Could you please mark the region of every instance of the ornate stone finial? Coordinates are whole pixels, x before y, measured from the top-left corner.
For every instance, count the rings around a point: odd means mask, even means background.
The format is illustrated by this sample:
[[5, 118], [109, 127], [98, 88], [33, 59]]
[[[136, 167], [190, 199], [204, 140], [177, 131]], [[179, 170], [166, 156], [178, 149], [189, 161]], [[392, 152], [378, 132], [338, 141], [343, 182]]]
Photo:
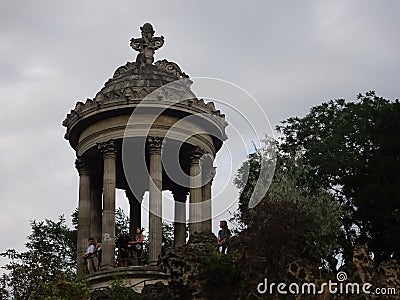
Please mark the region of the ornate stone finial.
[[155, 31], [150, 23], [145, 23], [141, 28], [142, 38], [132, 38], [130, 42], [131, 47], [135, 50], [139, 52], [139, 53], [135, 61], [142, 64], [152, 64], [154, 61], [154, 52], [163, 46], [164, 42], [164, 37], [162, 36], [158, 37], [154, 37]]

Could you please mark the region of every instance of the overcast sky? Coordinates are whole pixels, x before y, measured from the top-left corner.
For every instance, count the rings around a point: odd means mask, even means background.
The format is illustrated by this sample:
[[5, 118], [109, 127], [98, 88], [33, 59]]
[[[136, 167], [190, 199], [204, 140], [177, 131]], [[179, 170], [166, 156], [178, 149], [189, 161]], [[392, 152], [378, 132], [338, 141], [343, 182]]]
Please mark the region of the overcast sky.
[[[389, 99], [397, 99], [400, 94], [399, 74], [400, 66], [400, 1], [339, 0], [315, 1], [136, 1], [30, 1], [2, 0], [0, 6], [0, 202], [0, 251], [10, 248], [22, 249], [30, 230], [29, 220], [55, 219], [62, 214], [68, 217], [77, 206], [78, 175], [74, 166], [75, 154], [64, 137], [65, 128], [61, 126], [62, 121], [78, 100], [93, 98], [118, 67], [136, 59], [136, 54], [129, 46], [130, 38], [140, 36], [139, 27], [148, 21], [153, 24], [156, 34], [165, 36], [165, 44], [156, 54], [156, 60], [165, 58], [178, 63], [184, 72], [194, 77], [203, 76], [222, 79], [234, 83], [252, 95], [262, 107], [273, 126], [291, 116], [304, 116], [312, 106], [334, 98], [354, 100], [357, 94], [372, 90]], [[235, 198], [237, 194], [232, 186], [232, 178], [227, 178], [220, 164], [215, 186], [228, 186], [225, 198]], [[227, 112], [226, 118], [233, 124], [238, 116]], [[251, 119], [251, 109], [257, 110], [253, 102], [244, 117]], [[235, 158], [235, 148], [222, 150]], [[215, 164], [221, 163], [225, 158], [223, 152]]]

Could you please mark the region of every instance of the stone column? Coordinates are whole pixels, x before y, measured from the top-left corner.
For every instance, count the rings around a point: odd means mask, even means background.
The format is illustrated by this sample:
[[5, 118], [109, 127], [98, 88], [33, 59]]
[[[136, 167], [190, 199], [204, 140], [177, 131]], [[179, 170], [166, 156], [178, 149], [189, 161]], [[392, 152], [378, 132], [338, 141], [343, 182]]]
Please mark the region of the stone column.
[[203, 214], [201, 202], [202, 202], [202, 180], [200, 164], [200, 158], [204, 152], [198, 147], [196, 147], [192, 152], [190, 164], [190, 193], [189, 216], [189, 230], [191, 235], [195, 232], [202, 232], [202, 214]]
[[90, 218], [91, 210], [90, 187], [90, 178], [88, 166], [84, 160], [78, 157], [75, 162], [76, 167], [79, 173], [79, 191], [78, 214], [78, 221], [77, 244], [77, 274], [83, 274], [85, 270], [84, 262], [83, 262], [82, 258], [88, 245], [88, 239], [90, 236]]
[[130, 218], [129, 231], [131, 238], [135, 238], [137, 228], [141, 228], [141, 206], [143, 195], [142, 193], [139, 197], [139, 195], [135, 195], [133, 192], [128, 189], [127, 191], [126, 189], [126, 195], [128, 199], [130, 206], [129, 216]]
[[174, 220], [175, 218], [174, 227], [174, 246], [183, 246], [186, 242], [186, 203], [187, 191], [183, 189], [176, 189], [172, 191], [175, 203]]
[[100, 187], [96, 187], [91, 189], [91, 204], [92, 202], [91, 210], [91, 230], [90, 228], [91, 236], [95, 239], [95, 243], [99, 237], [101, 240], [102, 236], [102, 192]]
[[103, 183], [103, 209], [102, 232], [102, 268], [106, 269], [114, 267], [115, 263], [115, 199], [116, 177], [116, 148], [113, 140], [112, 140], [99, 144], [98, 147], [103, 155], [104, 164]]
[[207, 174], [205, 176], [205, 180], [204, 184], [202, 188], [202, 194], [203, 200], [202, 198], [203, 203], [202, 207], [203, 211], [202, 232], [204, 232], [208, 233], [212, 232], [212, 199], [211, 201], [212, 196], [211, 192], [212, 188], [212, 183], [216, 172], [216, 168], [214, 167], [210, 167], [212, 168], [207, 170]]
[[150, 163], [149, 193], [149, 264], [157, 264], [158, 256], [160, 254], [162, 245], [162, 168], [161, 153], [162, 139], [159, 137], [147, 137], [147, 144], [149, 149]]

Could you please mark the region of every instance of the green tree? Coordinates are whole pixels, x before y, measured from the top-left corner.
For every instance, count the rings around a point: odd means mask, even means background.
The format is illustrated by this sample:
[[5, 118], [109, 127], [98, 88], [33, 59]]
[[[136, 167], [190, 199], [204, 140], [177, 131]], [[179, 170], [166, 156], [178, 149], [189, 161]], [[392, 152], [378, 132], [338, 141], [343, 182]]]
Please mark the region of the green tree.
[[62, 271], [68, 274], [74, 274], [76, 270], [76, 237], [77, 239], [76, 231], [70, 228], [66, 224], [66, 219], [61, 215], [58, 220], [54, 221], [47, 219], [44, 221], [32, 221], [31, 224], [32, 233], [27, 238], [28, 240], [25, 246], [28, 248], [31, 254], [41, 258], [45, 263], [46, 271], [49, 276], [53, 276], [60, 271]]
[[31, 222], [32, 233], [28, 236], [26, 245], [27, 251], [20, 253], [12, 249], [7, 250], [0, 255], [9, 259], [9, 262], [3, 267], [7, 272], [3, 278], [3, 289], [9, 291], [9, 294], [15, 299], [42, 299], [48, 294], [47, 290], [55, 284], [57, 279], [63, 277], [73, 281], [75, 272], [76, 262], [76, 232], [67, 227], [64, 216], [60, 216], [57, 221], [48, 220]]
[[[339, 250], [338, 239], [340, 232], [342, 210], [339, 204], [333, 201], [328, 193], [321, 188], [311, 189], [303, 183], [309, 168], [300, 158], [289, 157], [278, 153], [276, 158], [267, 150], [259, 149], [250, 155], [237, 172], [234, 182], [240, 191], [239, 202], [239, 209], [232, 220], [238, 224], [236, 236], [232, 238], [230, 244], [231, 248], [230, 254], [234, 259], [239, 280], [232, 289], [237, 288], [240, 298], [246, 299], [254, 296], [255, 287], [266, 278], [273, 282], [289, 282], [293, 279], [288, 271], [292, 265], [301, 265], [309, 271], [321, 269], [325, 271], [331, 271], [336, 269], [337, 261], [335, 257]], [[254, 208], [249, 204], [253, 196], [255, 187], [260, 184], [270, 187], [260, 202]], [[274, 178], [269, 186], [268, 176], [260, 176], [262, 165], [268, 166], [269, 171], [273, 170], [272, 165], [276, 164]], [[271, 141], [266, 141], [266, 149], [270, 148]], [[305, 278], [296, 278], [297, 281]]]
[[[32, 230], [31, 234], [27, 238], [27, 251], [20, 253], [11, 248], [0, 254], [0, 256], [7, 258], [8, 262], [2, 267], [6, 272], [0, 279], [0, 299], [88, 299], [89, 291], [85, 284], [76, 277], [76, 263], [77, 213], [76, 209], [72, 215], [72, 222], [73, 228], [69, 228], [66, 224], [65, 218], [61, 216], [55, 221], [47, 219], [43, 221], [32, 221], [30, 225]], [[129, 232], [129, 218], [121, 208], [118, 208], [116, 212], [116, 233], [120, 234]], [[113, 285], [109, 292], [113, 300], [117, 294], [121, 297], [127, 297], [127, 293], [117, 285]], [[164, 224], [163, 229], [164, 234], [163, 239], [167, 244], [171, 244], [171, 235], [173, 231], [172, 227]], [[144, 260], [147, 255], [147, 240], [146, 238], [144, 252]], [[137, 295], [132, 292], [129, 299], [134, 299]]]
[[174, 225], [173, 223], [169, 223], [163, 222], [162, 225], [162, 242], [164, 247], [169, 247], [173, 246], [174, 240]]
[[[240, 190], [239, 209], [236, 219], [242, 226], [239, 235], [250, 246], [248, 250], [256, 256], [260, 255], [268, 259], [271, 264], [268, 268], [274, 268], [278, 274], [290, 257], [304, 257], [318, 265], [323, 257], [327, 262], [335, 255], [338, 247], [337, 242], [340, 231], [340, 217], [342, 213], [339, 205], [331, 200], [330, 194], [320, 188], [311, 190], [301, 184], [308, 168], [300, 159], [294, 159], [278, 155], [274, 178], [263, 200], [255, 208], [249, 208], [248, 204], [260, 175], [262, 156], [267, 152], [259, 151], [249, 155], [249, 158], [238, 171], [234, 182]], [[266, 241], [262, 243], [254, 243], [254, 241]]]
[[367, 243], [377, 262], [392, 258], [400, 259], [400, 240], [396, 237], [400, 229], [400, 191], [398, 187], [400, 180], [400, 104], [398, 100], [390, 101], [378, 96], [373, 92], [369, 92], [364, 95], [359, 94], [356, 102], [347, 102], [343, 99], [332, 100], [312, 108], [304, 118], [294, 117], [282, 122], [277, 128], [282, 134], [281, 149], [286, 155], [294, 157], [301, 157], [305, 164], [311, 166], [304, 179], [304, 183], [311, 189], [321, 187], [327, 191], [340, 203], [347, 213], [343, 215], [343, 237], [341, 243], [345, 259], [351, 259], [352, 251], [355, 242]]
[[119, 236], [123, 234], [129, 234], [129, 226], [130, 220], [128, 216], [127, 216], [122, 208], [118, 207], [115, 213], [115, 226], [116, 236]]

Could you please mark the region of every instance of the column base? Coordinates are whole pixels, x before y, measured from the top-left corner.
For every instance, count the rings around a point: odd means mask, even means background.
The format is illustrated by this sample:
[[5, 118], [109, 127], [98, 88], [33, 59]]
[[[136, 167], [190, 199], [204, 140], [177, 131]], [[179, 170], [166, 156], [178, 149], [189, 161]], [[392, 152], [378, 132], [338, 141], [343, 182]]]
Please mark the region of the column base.
[[149, 261], [148, 264], [150, 266], [157, 266], [158, 261]]
[[105, 271], [114, 269], [116, 267], [113, 265], [101, 265], [100, 267], [100, 271]]
[[135, 292], [140, 293], [146, 284], [153, 284], [160, 281], [165, 284], [168, 284], [169, 275], [160, 271], [157, 267], [147, 266], [135, 266], [123, 268], [114, 268], [110, 270], [103, 270], [94, 273], [86, 277], [87, 282], [91, 290], [96, 290], [109, 288], [116, 279], [120, 280], [122, 284], [131, 287]]

